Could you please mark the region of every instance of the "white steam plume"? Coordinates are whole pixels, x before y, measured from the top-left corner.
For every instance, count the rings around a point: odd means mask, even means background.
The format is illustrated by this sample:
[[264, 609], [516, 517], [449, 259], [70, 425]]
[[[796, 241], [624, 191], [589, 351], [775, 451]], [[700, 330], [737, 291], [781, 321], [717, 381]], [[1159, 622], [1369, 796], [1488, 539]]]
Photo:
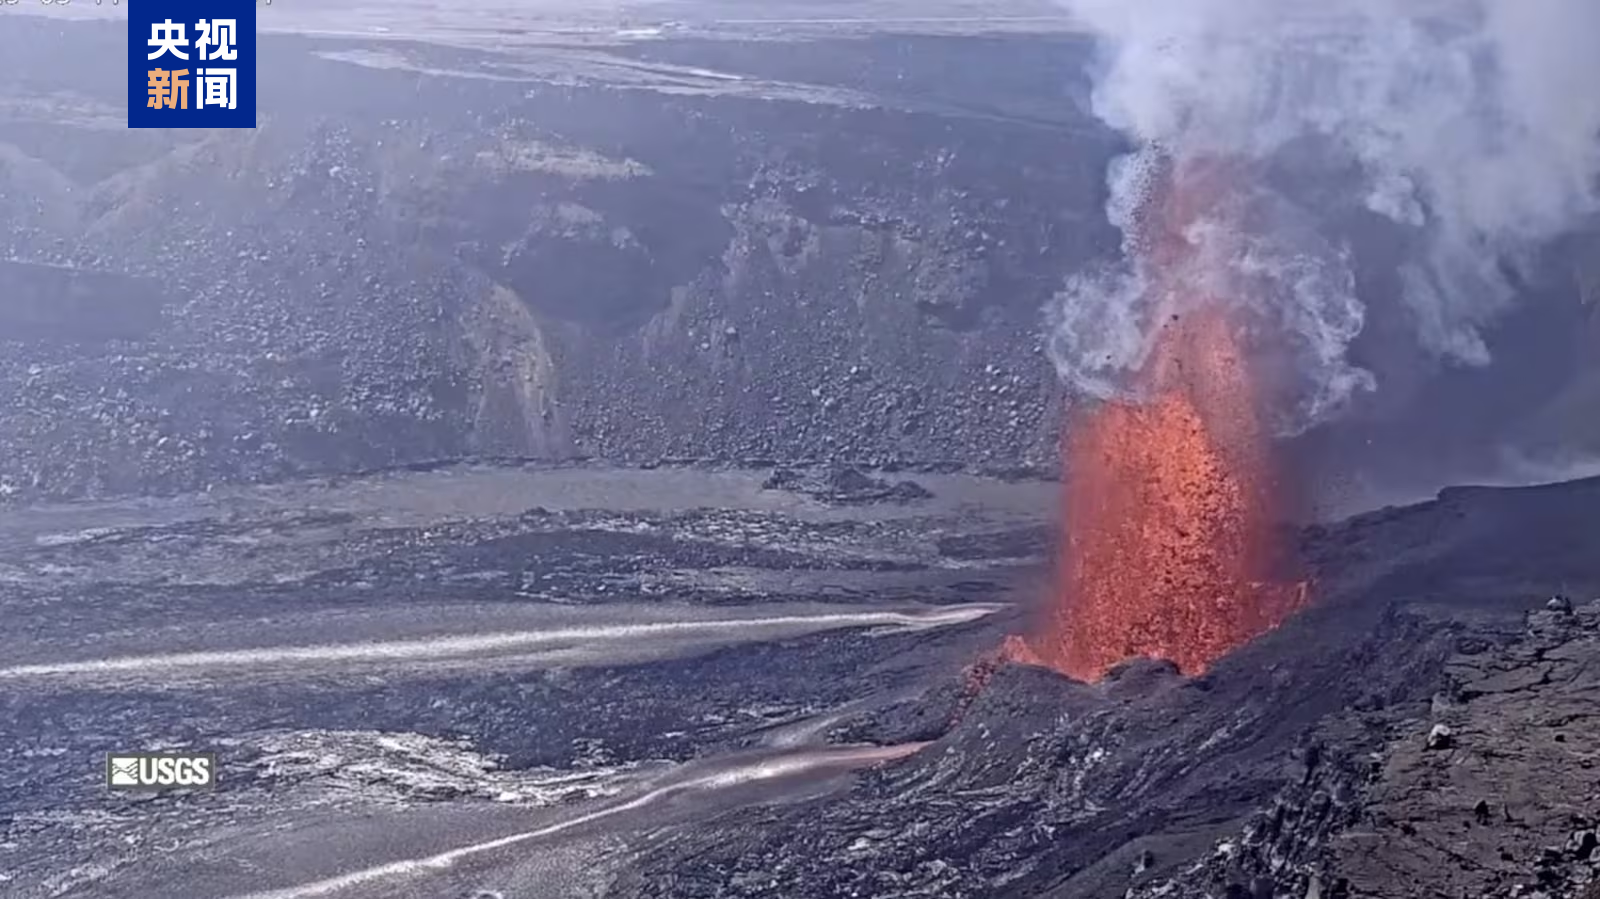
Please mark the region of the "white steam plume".
[[[1331, 222], [1336, 211], [1363, 208], [1392, 222], [1406, 305], [1422, 345], [1442, 356], [1473, 365], [1489, 361], [1481, 329], [1513, 299], [1507, 266], [1600, 209], [1595, 182], [1600, 166], [1600, 0], [1059, 0], [1097, 36], [1102, 51], [1093, 98], [1095, 114], [1142, 149], [1112, 166], [1110, 216], [1130, 240], [1129, 216], [1151, 185], [1151, 163], [1222, 157], [1266, 174], [1292, 156], [1317, 159], [1329, 176], [1314, 200], [1305, 185], [1264, 176], [1240, 187], [1229, 214], [1188, 235], [1199, 256], [1253, 287], [1240, 298], [1269, 322], [1298, 383], [1278, 413], [1280, 427], [1295, 431], [1325, 417], [1372, 380], [1345, 358], [1365, 319], [1348, 253]], [[1130, 245], [1128, 262], [1072, 279], [1050, 310], [1052, 356], [1063, 378], [1080, 392], [1100, 398], [1118, 395], [1149, 353], [1158, 325], [1181, 310], [1182, 298], [1159, 295]]]

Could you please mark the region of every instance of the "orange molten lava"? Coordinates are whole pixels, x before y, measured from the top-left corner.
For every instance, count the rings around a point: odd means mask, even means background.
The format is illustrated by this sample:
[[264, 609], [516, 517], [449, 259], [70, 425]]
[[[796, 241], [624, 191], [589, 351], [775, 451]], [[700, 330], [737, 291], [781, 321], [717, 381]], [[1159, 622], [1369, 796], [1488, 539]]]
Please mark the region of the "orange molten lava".
[[[1241, 325], [1223, 304], [1201, 297], [1192, 311], [1168, 323], [1141, 378], [1148, 402], [1111, 403], [1085, 410], [1067, 423], [1064, 484], [1067, 523], [1058, 596], [1043, 626], [1027, 638], [1011, 638], [1004, 651], [1015, 660], [1045, 665], [1082, 680], [1098, 679], [1112, 666], [1133, 656], [1164, 657], [1190, 675], [1204, 672], [1219, 656], [1279, 624], [1304, 599], [1305, 585], [1273, 581], [1276, 564], [1277, 491], [1267, 433], [1263, 429], [1248, 360], [1241, 349]], [[1170, 231], [1148, 250], [1177, 270], [1186, 245]], [[1196, 196], [1187, 193], [1165, 212], [1183, 222]]]

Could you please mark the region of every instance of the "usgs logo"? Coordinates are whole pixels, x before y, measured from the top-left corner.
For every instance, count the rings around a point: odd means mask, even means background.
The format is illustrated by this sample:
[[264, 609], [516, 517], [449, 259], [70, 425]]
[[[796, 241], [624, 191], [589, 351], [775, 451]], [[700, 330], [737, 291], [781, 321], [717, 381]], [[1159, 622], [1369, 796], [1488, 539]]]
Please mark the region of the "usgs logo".
[[138, 791], [159, 791], [173, 789], [206, 789], [215, 786], [216, 762], [215, 753], [118, 753], [107, 756], [106, 770], [108, 787], [115, 790]]

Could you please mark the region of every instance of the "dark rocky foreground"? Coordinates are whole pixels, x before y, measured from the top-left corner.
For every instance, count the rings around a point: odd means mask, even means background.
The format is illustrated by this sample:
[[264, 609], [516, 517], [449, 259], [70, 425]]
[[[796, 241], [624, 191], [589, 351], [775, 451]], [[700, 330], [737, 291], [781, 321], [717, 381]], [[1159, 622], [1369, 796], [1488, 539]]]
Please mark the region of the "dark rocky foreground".
[[1095, 687], [1031, 668], [1002, 669], [953, 730], [913, 758], [878, 770], [841, 798], [779, 809], [744, 809], [698, 827], [657, 832], [641, 842], [642, 863], [617, 894], [658, 897], [763, 896], [1093, 897], [1098, 896], [1579, 896], [1596, 875], [1600, 795], [1593, 770], [1600, 732], [1593, 710], [1600, 653], [1600, 564], [1600, 481], [1522, 490], [1456, 489], [1421, 507], [1379, 512], [1309, 535], [1307, 552], [1318, 563], [1319, 605], [1195, 679], [1186, 680], [1162, 663], [1134, 662]]
[[[730, 800], [717, 779], [772, 760], [828, 765], [831, 729], [846, 716], [905, 702], [946, 681], [1015, 622], [1012, 605], [1048, 549], [1053, 485], [946, 475], [919, 475], [924, 496], [838, 502], [763, 484], [771, 472], [467, 466], [145, 500], [8, 508], [0, 518], [0, 768], [0, 895], [212, 899], [308, 881], [598, 814], [613, 831], [610, 807], [641, 801], [650, 821], [683, 819], [659, 794], [694, 809], [775, 797], [770, 789]], [[217, 752], [223, 771], [214, 793], [150, 798], [112, 794], [103, 786], [103, 755], [121, 748], [189, 747]], [[567, 899], [623, 856], [605, 841], [584, 848], [552, 877], [506, 894]], [[798, 472], [803, 483], [840, 483], [836, 471]], [[456, 895], [424, 878], [420, 895]], [[396, 883], [382, 881], [374, 895], [395, 896]]]
[[[331, 879], [369, 871], [338, 895], [396, 897], [797, 897], [1578, 896], [1595, 873], [1594, 670], [1600, 666], [1600, 480], [1524, 489], [1467, 488], [1306, 533], [1303, 552], [1318, 579], [1317, 605], [1194, 679], [1158, 662], [1134, 661], [1093, 687], [1025, 666], [999, 669], [974, 696], [966, 669], [1024, 621], [1051, 546], [1052, 484], [922, 475], [926, 498], [831, 502], [807, 492], [840, 473], [803, 469], [793, 489], [764, 486], [773, 473], [479, 467], [254, 488], [171, 500], [15, 508], [0, 517], [0, 604], [12, 627], [0, 643], [1, 758], [13, 775], [0, 788], [0, 880], [17, 897], [312, 897]], [[221, 786], [211, 793], [140, 800], [104, 792], [100, 753], [131, 746], [211, 748], [224, 759]], [[522, 633], [523, 651], [450, 643]], [[909, 757], [870, 768], [875, 751]]]

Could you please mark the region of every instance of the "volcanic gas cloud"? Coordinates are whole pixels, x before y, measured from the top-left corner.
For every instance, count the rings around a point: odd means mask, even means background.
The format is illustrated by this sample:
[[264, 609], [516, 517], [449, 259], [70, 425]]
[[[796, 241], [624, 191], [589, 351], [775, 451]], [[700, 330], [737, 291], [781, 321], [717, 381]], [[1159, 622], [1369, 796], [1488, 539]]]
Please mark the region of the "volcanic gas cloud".
[[[1271, 438], [1306, 433], [1380, 387], [1378, 372], [1408, 369], [1419, 355], [1466, 366], [1491, 362], [1485, 331], [1515, 298], [1538, 249], [1600, 212], [1600, 92], [1572, 90], [1600, 80], [1600, 2], [1573, 0], [1059, 0], [1095, 39], [1088, 108], [1134, 147], [1108, 170], [1107, 218], [1124, 236], [1120, 258], [1074, 273], [1047, 309], [1050, 359], [1075, 400], [1064, 441], [1067, 530], [1056, 602], [1034, 633], [1008, 643], [1009, 655], [1090, 679], [1133, 654], [1166, 657], [1194, 674], [1225, 651], [1279, 623], [1305, 591], [1275, 578], [1273, 528], [1286, 498], [1273, 467]], [[1399, 360], [1355, 353], [1371, 304], [1418, 338]], [[1368, 296], [1357, 284], [1389, 285]]]

